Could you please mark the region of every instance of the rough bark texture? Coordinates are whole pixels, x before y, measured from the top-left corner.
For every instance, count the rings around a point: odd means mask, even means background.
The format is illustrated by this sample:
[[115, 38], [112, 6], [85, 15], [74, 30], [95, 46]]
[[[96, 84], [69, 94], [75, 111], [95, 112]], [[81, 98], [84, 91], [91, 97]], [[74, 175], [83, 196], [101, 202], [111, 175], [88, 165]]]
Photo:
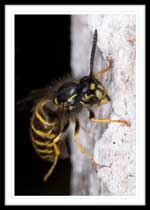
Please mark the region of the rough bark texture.
[[136, 50], [136, 15], [74, 15], [72, 18], [71, 32], [72, 48], [72, 59], [71, 63], [73, 75], [77, 78], [90, 74], [89, 73], [90, 56], [93, 38], [93, 33], [96, 28], [98, 31], [98, 45], [96, 51], [94, 66], [94, 70], [95, 72], [105, 66], [107, 63], [106, 56], [111, 55], [113, 62], [113, 68], [109, 71], [103, 74], [99, 79], [107, 90], [112, 102], [94, 109], [95, 115], [99, 118], [125, 119], [131, 121], [131, 127], [123, 126], [119, 124], [111, 123], [93, 123], [88, 120], [88, 113], [85, 109], [80, 115], [80, 122], [82, 127], [79, 134], [79, 140], [82, 145], [95, 159], [99, 165], [104, 165], [109, 167], [98, 168], [98, 172], [96, 173], [92, 166], [91, 162], [77, 148], [74, 143], [71, 143], [72, 155], [72, 172], [71, 189], [72, 195], [135, 195], [136, 187], [136, 139], [135, 128], [136, 114], [135, 116], [136, 106], [135, 72]]

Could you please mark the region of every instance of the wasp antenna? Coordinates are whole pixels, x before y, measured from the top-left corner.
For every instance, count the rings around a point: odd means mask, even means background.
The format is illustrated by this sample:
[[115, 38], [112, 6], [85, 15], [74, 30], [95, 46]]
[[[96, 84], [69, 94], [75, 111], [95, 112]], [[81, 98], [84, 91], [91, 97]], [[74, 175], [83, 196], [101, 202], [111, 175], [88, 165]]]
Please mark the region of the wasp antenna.
[[96, 30], [95, 28], [93, 41], [91, 54], [90, 63], [90, 76], [94, 77], [92, 76], [94, 76], [93, 71], [93, 67], [95, 54], [97, 42], [97, 35], [98, 37], [97, 32], [97, 28]]

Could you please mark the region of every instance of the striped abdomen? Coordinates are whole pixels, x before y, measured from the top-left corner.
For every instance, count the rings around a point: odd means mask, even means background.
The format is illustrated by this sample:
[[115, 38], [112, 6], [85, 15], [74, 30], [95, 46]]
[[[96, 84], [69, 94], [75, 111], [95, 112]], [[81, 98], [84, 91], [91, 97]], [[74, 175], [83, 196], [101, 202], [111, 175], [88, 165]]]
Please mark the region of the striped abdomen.
[[33, 146], [35, 149], [37, 153], [41, 158], [49, 161], [53, 161], [55, 156], [55, 152], [53, 144], [53, 142], [56, 137], [60, 132], [60, 128], [57, 113], [51, 110], [50, 105], [50, 101], [48, 100], [44, 100], [39, 102], [38, 103], [36, 106], [31, 119], [31, 138]]

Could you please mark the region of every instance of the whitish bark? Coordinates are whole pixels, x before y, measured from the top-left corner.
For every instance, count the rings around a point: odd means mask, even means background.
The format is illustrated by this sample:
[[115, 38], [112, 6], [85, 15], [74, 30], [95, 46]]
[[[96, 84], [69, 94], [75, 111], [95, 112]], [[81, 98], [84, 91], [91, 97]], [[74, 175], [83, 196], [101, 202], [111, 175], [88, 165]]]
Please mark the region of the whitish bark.
[[72, 195], [135, 195], [136, 187], [135, 183], [136, 179], [135, 168], [136, 153], [135, 134], [135, 122], [136, 118], [135, 111], [136, 110], [135, 103], [136, 99], [135, 92], [135, 76], [136, 40], [136, 19], [135, 15], [89, 15], [79, 16], [81, 15], [72, 16], [71, 36], [72, 42], [72, 59], [71, 63], [72, 67], [72, 72], [77, 79], [84, 75], [88, 75], [89, 73], [90, 56], [94, 30], [98, 29], [98, 43], [94, 65], [94, 71], [98, 70], [106, 65], [106, 57], [111, 54], [113, 61], [113, 68], [104, 74], [99, 78], [106, 89], [111, 99], [110, 103], [94, 109], [96, 116], [100, 118], [109, 117], [115, 119], [128, 119], [131, 123], [131, 127], [123, 126], [119, 124], [109, 123], [110, 124], [93, 123], [88, 120], [88, 112], [84, 111], [80, 116], [80, 121], [82, 128], [80, 129], [79, 140], [86, 150], [94, 157], [98, 164], [110, 166], [112, 167], [104, 167], [95, 172], [90, 161], [78, 149], [72, 141], [71, 145], [72, 153], [72, 165], [71, 188]]

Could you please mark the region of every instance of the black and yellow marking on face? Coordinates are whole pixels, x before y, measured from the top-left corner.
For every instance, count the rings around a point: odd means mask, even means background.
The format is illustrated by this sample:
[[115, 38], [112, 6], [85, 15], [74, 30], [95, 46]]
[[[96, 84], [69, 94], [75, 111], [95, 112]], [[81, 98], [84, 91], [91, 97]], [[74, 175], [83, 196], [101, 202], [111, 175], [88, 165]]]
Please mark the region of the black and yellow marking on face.
[[101, 90], [97, 89], [95, 92], [96, 96], [99, 100], [103, 97], [103, 92]]
[[86, 100], [90, 100], [94, 95], [95, 94], [85, 94], [85, 98]]
[[99, 84], [98, 83], [97, 88], [98, 88], [102, 90], [104, 90], [103, 86]]
[[105, 97], [101, 99], [100, 104], [105, 104], [109, 102], [110, 101], [110, 97], [109, 99], [106, 95]]
[[90, 90], [95, 90], [95, 83], [91, 83], [90, 86]]

